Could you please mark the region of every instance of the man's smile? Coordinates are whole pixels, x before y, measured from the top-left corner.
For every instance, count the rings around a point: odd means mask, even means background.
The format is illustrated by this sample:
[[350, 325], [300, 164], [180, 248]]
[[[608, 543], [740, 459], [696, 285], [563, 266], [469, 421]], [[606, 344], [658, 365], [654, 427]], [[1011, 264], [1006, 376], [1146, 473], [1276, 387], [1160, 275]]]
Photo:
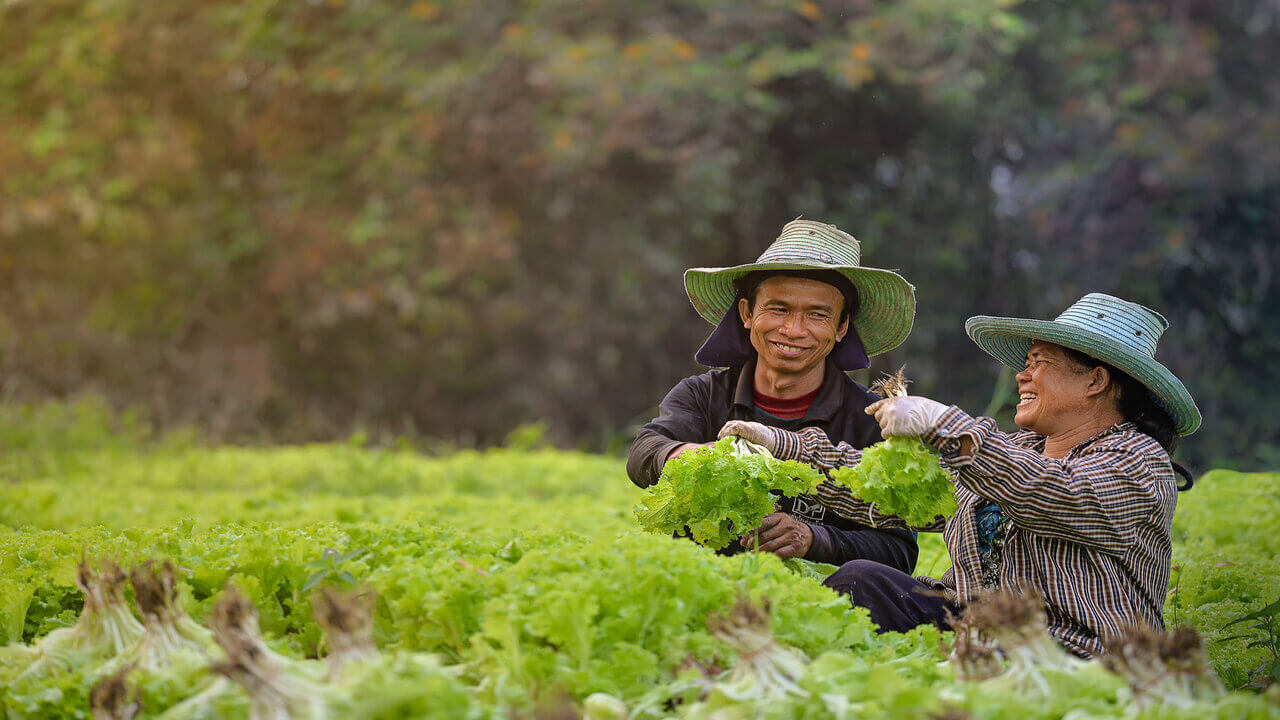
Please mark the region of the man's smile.
[[790, 357], [797, 357], [807, 351], [809, 348], [774, 341], [770, 341], [773, 346], [778, 350], [780, 354]]

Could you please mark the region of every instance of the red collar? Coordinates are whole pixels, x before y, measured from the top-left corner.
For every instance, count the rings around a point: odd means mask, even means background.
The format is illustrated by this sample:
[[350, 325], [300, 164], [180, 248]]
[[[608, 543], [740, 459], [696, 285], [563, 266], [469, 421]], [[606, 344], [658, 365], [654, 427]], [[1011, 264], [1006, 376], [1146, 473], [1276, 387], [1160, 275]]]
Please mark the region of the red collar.
[[802, 419], [821, 390], [821, 386], [810, 393], [796, 398], [784, 399], [772, 397], [755, 390], [754, 395], [754, 403], [756, 407], [773, 416], [785, 419]]

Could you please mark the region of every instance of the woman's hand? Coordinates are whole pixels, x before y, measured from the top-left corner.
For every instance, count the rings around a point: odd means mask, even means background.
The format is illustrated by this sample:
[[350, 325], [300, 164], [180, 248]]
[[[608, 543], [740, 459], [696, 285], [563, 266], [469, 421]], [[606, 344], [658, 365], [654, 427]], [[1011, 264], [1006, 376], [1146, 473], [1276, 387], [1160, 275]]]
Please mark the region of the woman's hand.
[[868, 405], [865, 410], [867, 414], [874, 416], [881, 426], [883, 436], [888, 437], [892, 436], [917, 437], [924, 434], [936, 425], [948, 406], [921, 396], [908, 396], [888, 398]]
[[723, 438], [734, 435], [756, 444], [764, 447], [772, 454], [777, 453], [777, 437], [773, 429], [760, 423], [749, 421], [729, 420], [718, 433], [718, 438]]

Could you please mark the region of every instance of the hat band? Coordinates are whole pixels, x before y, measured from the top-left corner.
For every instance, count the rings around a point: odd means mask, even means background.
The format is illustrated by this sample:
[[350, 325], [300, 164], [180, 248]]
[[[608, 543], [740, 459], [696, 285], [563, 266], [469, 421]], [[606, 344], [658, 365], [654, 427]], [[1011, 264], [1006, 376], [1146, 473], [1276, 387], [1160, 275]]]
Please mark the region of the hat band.
[[843, 261], [828, 253], [820, 253], [771, 254], [767, 253], [758, 259], [756, 263], [786, 263], [809, 264], [817, 262], [827, 265], [836, 266], [857, 266], [857, 264]]

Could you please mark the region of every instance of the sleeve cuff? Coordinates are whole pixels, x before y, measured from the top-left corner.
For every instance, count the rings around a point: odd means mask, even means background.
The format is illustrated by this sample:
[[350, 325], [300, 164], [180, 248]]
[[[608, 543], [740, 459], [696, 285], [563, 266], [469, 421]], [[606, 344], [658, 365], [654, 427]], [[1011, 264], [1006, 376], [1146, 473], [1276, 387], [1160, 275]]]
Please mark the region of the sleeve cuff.
[[681, 446], [687, 443], [679, 440], [668, 442], [658, 446], [654, 456], [657, 461], [657, 469], [660, 474], [666, 463], [670, 458], [671, 453]]
[[[970, 464], [978, 453], [985, 439], [997, 429], [994, 420], [987, 418], [975, 418], [953, 405], [946, 410], [936, 424], [920, 438], [935, 448], [950, 465], [960, 467]], [[972, 455], [961, 455], [962, 440], [967, 437], [973, 445]]]
[[774, 454], [777, 459], [786, 460], [800, 460], [803, 448], [799, 433], [774, 427], [772, 429], [775, 435], [775, 449]]
[[813, 562], [831, 563], [835, 552], [835, 545], [828, 528], [811, 523], [805, 523], [810, 527], [812, 534], [812, 541], [809, 549], [803, 559]]

